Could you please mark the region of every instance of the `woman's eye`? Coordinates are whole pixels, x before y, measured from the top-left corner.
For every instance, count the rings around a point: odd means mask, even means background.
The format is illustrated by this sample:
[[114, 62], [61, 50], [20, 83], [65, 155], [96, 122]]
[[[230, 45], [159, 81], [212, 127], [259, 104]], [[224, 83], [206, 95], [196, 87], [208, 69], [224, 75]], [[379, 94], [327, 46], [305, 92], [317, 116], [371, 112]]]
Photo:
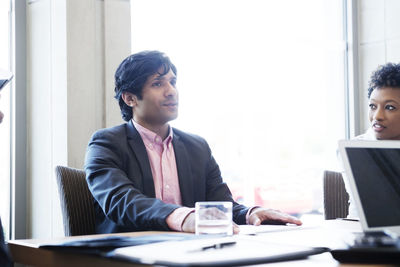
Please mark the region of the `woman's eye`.
[[170, 84], [174, 86], [176, 86], [177, 79], [175, 78], [174, 78], [170, 80]]
[[161, 85], [161, 83], [160, 82], [156, 82], [151, 85], [155, 87], [160, 87]]
[[394, 110], [397, 108], [392, 105], [388, 105], [384, 107], [388, 110]]
[[369, 108], [372, 109], [376, 109], [376, 105], [374, 104], [369, 104]]

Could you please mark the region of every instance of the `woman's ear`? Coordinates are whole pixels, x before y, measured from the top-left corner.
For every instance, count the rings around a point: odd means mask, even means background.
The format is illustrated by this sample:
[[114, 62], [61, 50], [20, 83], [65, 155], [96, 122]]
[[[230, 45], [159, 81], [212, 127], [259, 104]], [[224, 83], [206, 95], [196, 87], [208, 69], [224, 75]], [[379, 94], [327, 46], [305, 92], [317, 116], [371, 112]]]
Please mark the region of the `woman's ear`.
[[137, 99], [135, 95], [129, 92], [123, 92], [122, 94], [122, 98], [123, 100], [128, 106], [133, 107], [136, 105], [137, 101], [136, 101]]

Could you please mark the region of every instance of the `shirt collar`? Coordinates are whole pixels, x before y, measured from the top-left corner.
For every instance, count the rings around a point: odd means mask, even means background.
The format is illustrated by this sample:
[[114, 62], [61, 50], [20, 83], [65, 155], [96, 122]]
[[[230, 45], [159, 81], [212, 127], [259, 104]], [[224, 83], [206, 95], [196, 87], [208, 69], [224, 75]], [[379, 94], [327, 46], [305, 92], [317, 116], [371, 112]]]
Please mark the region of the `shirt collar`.
[[162, 141], [162, 138], [158, 135], [152, 131], [142, 126], [138, 123], [133, 120], [133, 118], [132, 117], [132, 122], [135, 128], [137, 129], [143, 140], [143, 141], [148, 142], [152, 144], [162, 145], [164, 143], [168, 145], [171, 141], [172, 143], [173, 135], [173, 130], [171, 126], [169, 126], [169, 133], [167, 137], [166, 137], [164, 141]]

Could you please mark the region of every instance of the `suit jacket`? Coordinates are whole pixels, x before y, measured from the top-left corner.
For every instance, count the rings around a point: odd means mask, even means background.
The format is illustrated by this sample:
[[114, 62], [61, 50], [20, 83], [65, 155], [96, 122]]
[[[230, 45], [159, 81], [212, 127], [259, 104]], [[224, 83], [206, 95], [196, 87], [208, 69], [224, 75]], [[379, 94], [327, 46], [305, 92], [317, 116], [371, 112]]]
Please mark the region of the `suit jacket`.
[[4, 241], [4, 234], [1, 222], [1, 218], [0, 221], [0, 266], [5, 267], [11, 266], [11, 260], [9, 255], [7, 246]]
[[[87, 148], [85, 167], [88, 186], [95, 200], [96, 220], [96, 232], [101, 233], [153, 230], [169, 230], [166, 220], [167, 216], [180, 206], [172, 204], [167, 204], [156, 198], [153, 179], [150, 165], [145, 146], [139, 133], [130, 121], [124, 124], [110, 128], [98, 130], [92, 137]], [[180, 188], [183, 206], [194, 207], [196, 201], [233, 201], [233, 220], [238, 224], [245, 224], [245, 219], [248, 208], [235, 202], [227, 185], [223, 182], [219, 168], [211, 153], [209, 146], [203, 138], [173, 129], [174, 137], [172, 142], [175, 154]]]

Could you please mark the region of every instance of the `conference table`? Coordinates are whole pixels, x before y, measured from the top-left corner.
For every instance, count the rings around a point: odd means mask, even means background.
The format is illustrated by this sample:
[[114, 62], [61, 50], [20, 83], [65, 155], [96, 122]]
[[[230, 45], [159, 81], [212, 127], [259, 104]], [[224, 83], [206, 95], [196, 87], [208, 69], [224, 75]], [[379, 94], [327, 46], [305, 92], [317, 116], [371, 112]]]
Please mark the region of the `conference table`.
[[[8, 245], [14, 262], [32, 266], [41, 266], [76, 267], [83, 266], [87, 267], [96, 266], [111, 266], [115, 267], [124, 266], [149, 266], [130, 262], [76, 252], [70, 252], [51, 250], [39, 247], [42, 244], [61, 241], [69, 241], [87, 237], [90, 238], [117, 235], [132, 236], [130, 237], [166, 233], [162, 232], [150, 231], [152, 232], [139, 232], [99, 235], [64, 237], [48, 239], [37, 239], [9, 240]], [[259, 234], [268, 241], [284, 244], [294, 244], [307, 246], [337, 248], [343, 247], [347, 239], [351, 238], [353, 233], [361, 232], [361, 227], [359, 222], [338, 219], [336, 220], [326, 220], [317, 225], [303, 227], [295, 230], [281, 231], [276, 231]], [[389, 265], [379, 265], [341, 264], [333, 258], [328, 251], [322, 254], [310, 256], [305, 259], [279, 262], [264, 264], [259, 264], [254, 266], [268, 266], [272, 267], [289, 266], [372, 266], [391, 266]]]

